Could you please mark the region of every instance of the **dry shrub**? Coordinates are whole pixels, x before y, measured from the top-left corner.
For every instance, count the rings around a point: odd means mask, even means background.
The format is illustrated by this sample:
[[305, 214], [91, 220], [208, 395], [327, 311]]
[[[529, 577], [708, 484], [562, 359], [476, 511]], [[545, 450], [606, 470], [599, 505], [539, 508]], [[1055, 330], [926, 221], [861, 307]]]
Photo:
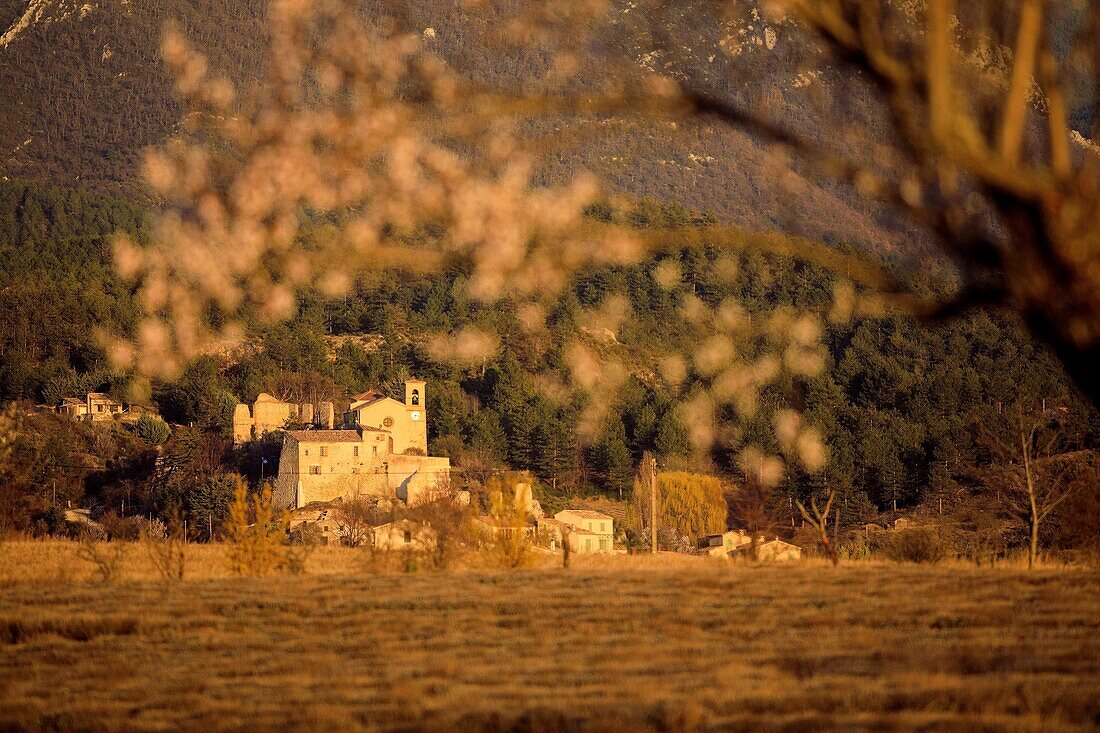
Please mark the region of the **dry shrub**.
[[149, 558], [161, 579], [166, 582], [184, 579], [186, 563], [185, 542], [183, 538], [182, 527], [177, 525], [170, 531], [161, 520], [152, 520], [145, 525], [144, 544]]
[[842, 542], [838, 547], [838, 558], [850, 561], [868, 561], [873, 559], [875, 555], [877, 547], [877, 542], [864, 536], [862, 533], [853, 533]]
[[124, 517], [113, 511], [104, 513], [98, 520], [108, 539], [113, 540], [139, 541], [145, 536], [147, 520], [138, 516]]
[[226, 566], [233, 574], [251, 576], [264, 576], [284, 562], [283, 547], [286, 534], [285, 520], [281, 512], [274, 507], [270, 486], [265, 485], [260, 492], [249, 498], [246, 484], [238, 478], [234, 501], [231, 505], [228, 519], [225, 528], [227, 546], [225, 556]]
[[[460, 559], [471, 538], [471, 509], [449, 498], [446, 498], [420, 505], [410, 512], [410, 518], [423, 523], [429, 529], [421, 543], [420, 554], [428, 567], [435, 569], [444, 569], [454, 567]], [[413, 562], [410, 558], [405, 564], [407, 569]]]
[[280, 567], [293, 576], [298, 576], [305, 573], [307, 562], [322, 542], [322, 532], [315, 524], [305, 524], [290, 534], [290, 540], [286, 548], [285, 555]]
[[884, 542], [884, 550], [887, 557], [895, 562], [912, 563], [935, 563], [944, 559], [947, 554], [947, 545], [936, 529], [927, 527], [916, 527], [902, 530], [895, 530], [889, 533]]
[[115, 577], [121, 561], [122, 551], [122, 544], [101, 541], [94, 532], [88, 531], [81, 534], [77, 551], [77, 557], [94, 565], [95, 571], [101, 584], [106, 585], [111, 583]]
[[372, 527], [389, 520], [379, 508], [377, 498], [355, 494], [354, 496], [343, 498], [336, 503], [332, 512], [333, 518], [336, 523], [340, 545], [353, 548], [373, 545]]

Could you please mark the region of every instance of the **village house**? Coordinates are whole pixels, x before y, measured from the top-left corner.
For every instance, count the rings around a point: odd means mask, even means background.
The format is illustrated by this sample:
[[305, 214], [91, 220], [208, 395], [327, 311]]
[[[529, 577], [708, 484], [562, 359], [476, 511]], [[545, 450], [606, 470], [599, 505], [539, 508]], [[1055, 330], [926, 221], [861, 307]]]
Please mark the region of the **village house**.
[[[765, 536], [760, 536], [757, 540], [754, 559], [760, 561], [796, 561], [801, 559], [802, 551], [800, 547], [781, 540], [777, 537], [767, 541]], [[747, 557], [753, 550], [751, 543], [746, 543], [735, 548], [725, 555], [729, 557]]]
[[232, 420], [233, 438], [235, 445], [259, 439], [266, 434], [283, 430], [288, 424], [296, 424], [304, 427], [309, 426], [321, 429], [334, 429], [336, 409], [334, 402], [324, 401], [316, 403], [290, 403], [282, 401], [267, 393], [260, 393], [251, 407], [246, 404], [240, 403], [235, 406]]
[[702, 542], [702, 550], [704, 554], [716, 557], [725, 557], [738, 548], [751, 543], [751, 539], [744, 530], [731, 530], [723, 533], [707, 535]]
[[87, 402], [77, 397], [64, 397], [56, 410], [61, 414], [75, 420], [79, 420], [88, 414]]
[[96, 422], [114, 419], [124, 413], [125, 408], [122, 402], [118, 401], [103, 393], [91, 392], [83, 399], [74, 396], [64, 397], [57, 408], [58, 412], [75, 420], [87, 420]]
[[400, 519], [373, 528], [372, 539], [375, 548], [389, 551], [411, 549], [428, 549], [434, 542], [434, 536], [430, 527], [407, 519]]
[[[415, 380], [406, 384], [406, 405], [385, 398], [360, 404], [350, 426], [339, 429], [285, 430], [274, 497], [279, 506], [295, 509], [313, 502], [329, 502], [341, 497], [357, 495], [400, 500], [410, 507], [449, 494], [450, 458], [426, 456], [426, 414], [423, 406], [424, 382]], [[404, 414], [397, 413], [390, 402], [401, 406]]]
[[757, 559], [761, 561], [796, 561], [801, 559], [802, 551], [800, 547], [783, 541], [776, 537], [769, 541], [765, 541], [758, 545], [757, 550]]
[[[700, 552], [705, 555], [725, 558], [748, 555], [752, 550], [752, 537], [744, 530], [739, 529], [707, 535], [700, 544]], [[797, 560], [801, 558], [801, 547], [782, 541], [778, 537], [768, 540], [761, 534], [757, 539], [755, 551], [757, 560], [766, 561], [778, 561]]]
[[601, 512], [579, 509], [569, 509], [558, 512], [553, 518], [542, 517], [537, 521], [538, 536], [549, 543], [552, 550], [562, 547], [564, 538], [568, 537], [570, 551], [580, 554], [610, 553], [614, 551], [614, 537], [613, 518]]
[[534, 539], [536, 532], [536, 527], [529, 524], [510, 523], [506, 520], [499, 519], [492, 516], [484, 515], [474, 518], [474, 529], [483, 536], [487, 536], [495, 538], [500, 537], [514, 538], [520, 536]]
[[332, 513], [332, 509], [326, 505], [314, 505], [300, 508], [291, 513], [288, 523], [288, 530], [292, 533], [307, 526], [315, 526], [323, 544], [327, 544], [338, 538], [339, 530], [339, 525]]

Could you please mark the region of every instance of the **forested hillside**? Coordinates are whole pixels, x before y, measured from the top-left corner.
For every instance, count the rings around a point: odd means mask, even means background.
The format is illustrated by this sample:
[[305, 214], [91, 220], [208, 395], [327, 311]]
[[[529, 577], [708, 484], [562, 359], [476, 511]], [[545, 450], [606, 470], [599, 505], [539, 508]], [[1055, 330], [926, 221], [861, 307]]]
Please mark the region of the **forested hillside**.
[[[267, 62], [263, 19], [266, 0], [140, 3], [5, 0], [0, 3], [0, 32], [8, 37], [0, 49], [0, 86], [8, 92], [7, 104], [0, 105], [0, 177], [60, 183], [132, 198], [145, 196], [138, 174], [144, 148], [164, 141], [178, 129], [180, 110], [158, 52], [164, 24], [172, 21], [209, 59], [210, 68], [226, 75], [244, 89], [260, 80]], [[624, 109], [620, 114], [545, 117], [520, 122], [518, 131], [528, 148], [539, 154], [542, 181], [557, 182], [584, 170], [595, 172], [615, 192], [681, 203], [747, 229], [787, 231], [829, 241], [845, 241], [880, 250], [912, 252], [916, 245], [911, 229], [842, 187], [818, 183], [794, 169], [782, 177], [762, 174], [776, 165], [768, 145], [744, 132], [701, 119], [651, 118]], [[700, 54], [712, 82], [737, 90], [738, 99], [772, 112], [789, 127], [858, 152], [863, 147], [817, 126], [811, 104], [822, 95], [805, 86], [794, 69], [787, 29], [760, 22], [753, 2], [746, 2], [734, 19], [710, 24], [705, 16], [674, 24], [694, 31], [680, 40]], [[538, 89], [553, 65], [553, 49], [536, 45], [513, 47], [503, 41], [499, 20], [519, 16], [526, 6], [515, 0], [499, 0], [479, 8], [459, 3], [411, 3], [405, 23], [424, 35], [424, 45], [471, 83], [527, 92]], [[684, 58], [654, 57], [649, 23], [624, 2], [579, 33], [596, 32], [604, 40], [586, 49], [581, 73], [569, 88], [596, 91], [609, 79], [635, 77], [647, 70], [674, 72], [674, 63], [699, 62], [688, 49]], [[752, 59], [756, 71], [749, 77], [726, 75], [726, 66], [706, 63], [705, 46], [729, 35], [743, 44], [739, 60]], [[873, 116], [857, 98], [841, 104], [847, 120]], [[364, 1], [362, 11], [376, 18], [387, 4]]]
[[[558, 489], [628, 496], [636, 462], [644, 450], [655, 450], [665, 465], [697, 466], [736, 476], [737, 443], [723, 444], [706, 456], [695, 455], [677, 405], [678, 391], [659, 376], [656, 361], [661, 354], [690, 351], [707, 335], [707, 325], [686, 322], [680, 306], [690, 293], [713, 305], [732, 297], [751, 313], [786, 305], [813, 309], [829, 303], [835, 279], [823, 271], [788, 259], [743, 252], [734, 278], [719, 270], [719, 248], [697, 245], [632, 266], [603, 267], [579, 275], [549, 314], [547, 331], [532, 336], [506, 302], [489, 308], [461, 296], [461, 271], [426, 275], [366, 274], [346, 299], [309, 298], [291, 323], [254, 327], [249, 343], [230, 357], [212, 356], [197, 361], [177, 383], [153, 385], [152, 398], [170, 420], [223, 432], [234, 400], [252, 401], [261, 390], [289, 399], [338, 398], [373, 387], [396, 391], [409, 374], [427, 379], [431, 450], [467, 468], [508, 465], [529, 470]], [[1073, 430], [1089, 445], [1100, 437], [1096, 415], [1074, 395], [1059, 367], [1015, 326], [984, 314], [930, 328], [900, 315], [830, 325], [825, 339], [829, 360], [821, 376], [765, 394], [766, 407], [752, 420], [737, 423], [743, 441], [766, 445], [775, 440], [770, 419], [794, 395], [809, 421], [821, 429], [833, 457], [824, 473], [788, 475], [785, 491], [802, 496], [826, 484], [857, 504], [904, 507], [958, 489], [954, 481], [976, 457], [975, 430], [998, 406], [1042, 403], [1066, 410]], [[59, 188], [5, 185], [0, 191], [0, 253], [6, 264], [0, 286], [0, 399], [54, 403], [62, 394], [94, 388], [125, 394], [129, 379], [109, 371], [94, 335], [97, 327], [126, 330], [134, 321], [133, 297], [120, 287], [109, 265], [109, 233], [117, 229], [142, 234], [142, 211], [132, 205]], [[593, 434], [577, 434], [587, 397], [544, 390], [547, 376], [567, 371], [564, 345], [579, 337], [628, 366], [631, 375], [616, 393], [596, 396], [610, 405], [606, 419]], [[504, 335], [501, 349], [477, 365], [457, 366], [432, 357], [432, 337], [482, 325]], [[634, 226], [694, 226], [698, 220], [680, 207], [643, 204], [618, 217]], [[608, 334], [584, 328], [582, 315], [618, 295], [629, 299], [633, 315]], [[678, 263], [679, 282], [659, 284], [656, 273], [665, 259]]]

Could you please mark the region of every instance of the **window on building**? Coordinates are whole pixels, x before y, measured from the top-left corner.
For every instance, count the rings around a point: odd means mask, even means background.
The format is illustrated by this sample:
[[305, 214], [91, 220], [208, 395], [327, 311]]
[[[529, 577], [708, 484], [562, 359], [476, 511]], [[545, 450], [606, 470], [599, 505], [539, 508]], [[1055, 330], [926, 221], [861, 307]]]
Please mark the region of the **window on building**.
[[310, 465], [310, 474], [317, 475], [321, 474], [321, 465]]
[[374, 446], [372, 446], [372, 451], [375, 456], [378, 454], [378, 446], [376, 445]]
[[412, 539], [412, 534], [410, 530], [405, 530], [403, 538], [406, 544], [411, 543]]
[[353, 456], [355, 457], [359, 457], [359, 446], [353, 446]]
[[420, 395], [418, 390], [414, 389], [412, 392], [411, 404], [415, 406], [420, 404]]
[[586, 538], [585, 541], [585, 547], [586, 551], [591, 551], [592, 545], [592, 543], [591, 538]]
[[328, 455], [328, 447], [326, 446], [322, 446], [319, 448], [319, 452], [320, 456], [324, 457]]
[[309, 449], [307, 448], [305, 449], [304, 450], [304, 454], [305, 456], [309, 456]]
[[606, 528], [606, 524], [602, 521], [600, 524], [600, 533], [605, 533], [607, 532]]
[[601, 539], [600, 542], [600, 548], [602, 551], [606, 551], [610, 549], [610, 544], [609, 540]]

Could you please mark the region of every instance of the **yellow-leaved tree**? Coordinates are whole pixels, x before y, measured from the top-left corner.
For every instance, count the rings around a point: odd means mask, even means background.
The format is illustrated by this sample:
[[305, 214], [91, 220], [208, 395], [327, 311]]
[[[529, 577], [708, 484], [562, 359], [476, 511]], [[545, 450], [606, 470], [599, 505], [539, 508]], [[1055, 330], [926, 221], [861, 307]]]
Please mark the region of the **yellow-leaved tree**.
[[286, 538], [286, 520], [283, 512], [275, 508], [270, 485], [264, 485], [259, 492], [249, 496], [247, 484], [238, 477], [234, 500], [230, 507], [225, 529], [227, 546], [225, 557], [227, 567], [234, 575], [263, 576], [275, 569], [283, 559], [283, 548]]
[[[728, 509], [721, 482], [717, 477], [704, 474], [677, 471], [673, 472], [659, 472], [656, 477], [658, 538], [661, 545], [693, 545], [700, 536], [725, 531]], [[651, 499], [649, 487], [645, 481], [635, 481], [633, 500], [633, 515], [641, 518], [640, 528], [648, 528], [650, 523]]]

